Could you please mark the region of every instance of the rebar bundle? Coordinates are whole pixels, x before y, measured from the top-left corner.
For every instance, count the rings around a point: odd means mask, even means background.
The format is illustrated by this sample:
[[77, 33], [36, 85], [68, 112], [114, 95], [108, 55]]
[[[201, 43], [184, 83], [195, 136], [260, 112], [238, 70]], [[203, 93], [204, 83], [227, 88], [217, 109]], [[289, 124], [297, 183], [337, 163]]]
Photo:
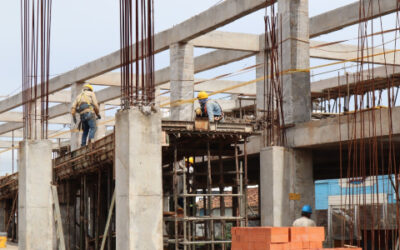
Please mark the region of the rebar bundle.
[[264, 95], [263, 118], [265, 134], [267, 145], [264, 146], [283, 146], [285, 143], [285, 129], [283, 111], [283, 83], [281, 75], [282, 51], [282, 46], [280, 46], [282, 27], [278, 27], [282, 23], [278, 15], [275, 14], [275, 8], [273, 4], [270, 8], [270, 16], [266, 15], [265, 18], [265, 38], [264, 61]]
[[21, 39], [22, 61], [22, 90], [23, 112], [23, 121], [24, 139], [46, 139], [48, 135], [48, 117], [49, 97], [48, 99], [49, 87], [50, 57], [50, 42], [51, 20], [52, 0], [21, 0]]
[[[345, 104], [344, 110], [347, 115], [344, 121], [339, 115], [339, 131], [341, 139], [340, 146], [340, 164], [341, 180], [346, 177], [347, 181], [341, 196], [341, 229], [342, 244], [358, 245], [370, 249], [398, 249], [400, 221], [399, 198], [399, 166], [396, 158], [398, 154], [395, 149], [395, 144], [393, 138], [393, 123], [392, 110], [396, 102], [395, 79], [386, 64], [386, 85], [384, 90], [377, 89], [373, 80], [368, 84], [364, 84], [371, 79], [375, 79], [374, 74], [373, 60], [366, 62], [363, 58], [368, 58], [370, 53], [374, 54], [374, 40], [371, 34], [375, 34], [373, 20], [367, 21], [373, 14], [380, 11], [380, 1], [360, 0], [359, 23], [358, 58], [362, 59], [357, 64], [357, 72], [354, 76], [355, 86], [350, 94], [349, 90], [339, 93], [339, 110], [341, 110], [342, 96]], [[382, 195], [384, 190], [394, 189], [395, 195], [394, 204], [388, 204], [389, 197], [385, 199]], [[397, 13], [395, 38], [399, 27], [399, 13]], [[347, 135], [342, 129], [341, 123], [347, 123]], [[384, 135], [384, 131], [388, 131], [388, 139], [384, 141], [380, 138]], [[382, 31], [382, 39], [383, 49], [385, 52], [385, 39]], [[387, 117], [387, 124], [382, 122], [382, 117]], [[380, 27], [383, 32], [382, 19], [379, 19]], [[381, 104], [387, 102], [387, 107], [381, 108]], [[384, 54], [385, 61], [391, 55]], [[383, 177], [387, 178], [388, 182], [382, 182]], [[363, 72], [368, 72], [368, 79]], [[354, 110], [349, 113], [349, 109]], [[391, 213], [395, 217], [390, 217]]]
[[121, 53], [121, 103], [122, 109], [127, 109], [131, 106], [150, 106], [154, 105], [155, 92], [154, 75], [154, 21], [153, 0], [120, 0], [120, 33], [121, 37], [120, 41]]

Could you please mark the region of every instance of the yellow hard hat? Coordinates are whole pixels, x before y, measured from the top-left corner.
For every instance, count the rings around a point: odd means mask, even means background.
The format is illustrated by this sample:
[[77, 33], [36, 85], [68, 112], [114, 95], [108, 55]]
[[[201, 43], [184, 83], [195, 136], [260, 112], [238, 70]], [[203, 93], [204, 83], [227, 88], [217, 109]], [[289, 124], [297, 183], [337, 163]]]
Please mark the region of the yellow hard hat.
[[192, 157], [188, 157], [190, 158], [186, 158], [186, 162], [188, 162], [192, 164], [194, 163], [194, 158]]
[[206, 92], [202, 91], [200, 92], [199, 93], [197, 98], [201, 100], [203, 99], [207, 99], [208, 98], [208, 94]]
[[84, 88], [87, 88], [91, 90], [92, 92], [93, 90], [93, 89], [92, 85], [88, 84], [86, 84], [85, 83]]

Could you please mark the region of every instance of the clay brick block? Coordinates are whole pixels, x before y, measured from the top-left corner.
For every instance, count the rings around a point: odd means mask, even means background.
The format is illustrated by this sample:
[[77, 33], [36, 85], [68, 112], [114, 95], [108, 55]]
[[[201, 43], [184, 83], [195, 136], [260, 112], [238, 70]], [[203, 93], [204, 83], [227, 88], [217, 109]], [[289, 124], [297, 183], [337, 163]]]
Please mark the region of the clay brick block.
[[325, 235], [324, 228], [322, 227], [291, 227], [290, 230], [290, 240], [291, 242], [300, 241], [306, 241], [323, 242], [325, 239]]
[[268, 227], [270, 228], [266, 228], [267, 232], [267, 241], [271, 243], [285, 243], [289, 242], [289, 228], [287, 227]]
[[324, 227], [309, 227], [306, 229], [308, 236], [309, 234], [309, 241], [319, 242], [323, 242], [325, 239], [325, 231]]
[[249, 234], [249, 241], [254, 242], [260, 242], [265, 244], [266, 245], [268, 243], [267, 232], [260, 231], [256, 231], [254, 232], [250, 231]]
[[288, 245], [289, 243], [289, 248], [295, 250], [299, 249], [303, 249], [303, 242], [299, 241], [294, 241], [296, 242], [289, 242]]
[[309, 248], [312, 249], [323, 248], [323, 242], [321, 241], [312, 241], [310, 242], [309, 243]]
[[269, 247], [268, 250], [290, 250], [290, 247], [288, 243], [271, 243], [270, 245], [269, 243]]
[[252, 242], [250, 243], [249, 244], [249, 248], [247, 249], [251, 250], [249, 249], [254, 250], [252, 249], [257, 250], [268, 250], [268, 244], [267, 244], [263, 242]]

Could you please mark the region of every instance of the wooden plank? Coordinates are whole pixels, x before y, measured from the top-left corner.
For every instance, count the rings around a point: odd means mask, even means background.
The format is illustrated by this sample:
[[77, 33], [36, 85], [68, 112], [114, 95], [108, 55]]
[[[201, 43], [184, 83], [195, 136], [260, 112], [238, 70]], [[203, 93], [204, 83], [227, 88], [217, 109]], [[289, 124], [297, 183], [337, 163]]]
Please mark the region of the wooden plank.
[[51, 187], [53, 196], [54, 214], [55, 219], [56, 223], [57, 238], [59, 239], [58, 249], [60, 250], [64, 250], [66, 249], [65, 245], [65, 241], [64, 236], [62, 224], [61, 213], [59, 205], [59, 202], [57, 190], [57, 186], [53, 185]]

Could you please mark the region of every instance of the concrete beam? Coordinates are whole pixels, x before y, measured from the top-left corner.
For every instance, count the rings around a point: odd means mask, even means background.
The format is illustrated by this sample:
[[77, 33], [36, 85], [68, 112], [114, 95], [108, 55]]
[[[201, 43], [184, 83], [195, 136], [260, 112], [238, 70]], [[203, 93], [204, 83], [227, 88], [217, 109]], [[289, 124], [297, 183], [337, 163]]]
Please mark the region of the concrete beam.
[[59, 91], [54, 93], [50, 95], [49, 96], [49, 102], [64, 103], [70, 103], [71, 101], [71, 97], [70, 99], [71, 93], [69, 90], [62, 90], [64, 91]]
[[[317, 94], [321, 94], [329, 89], [337, 88], [339, 86], [343, 87], [348, 85], [346, 84], [352, 85], [356, 83], [355, 79], [357, 79], [355, 74], [349, 74], [348, 79], [348, 84], [345, 74], [339, 77], [334, 77], [314, 82], [311, 85], [311, 92]], [[392, 74], [400, 74], [400, 66], [381, 66], [374, 69], [373, 76], [371, 70], [366, 70], [362, 72], [362, 79], [366, 79], [365, 80], [374, 78], [374, 79], [390, 77]]]
[[220, 49], [236, 50], [243, 51], [250, 51], [255, 52], [260, 51], [259, 40], [259, 35], [240, 33], [226, 32], [218, 31], [214, 31], [190, 41], [196, 47]]
[[[241, 33], [215, 31], [202, 36], [191, 41], [192, 44], [197, 47], [204, 47], [209, 48], [231, 50], [251, 52], [256, 52], [260, 51], [260, 45], [259, 40], [261, 35], [257, 35]], [[321, 46], [329, 42], [317, 41], [310, 41], [310, 57], [313, 58], [333, 60], [337, 60], [339, 61], [353, 59], [359, 57], [358, 47], [354, 45], [339, 43], [341, 44], [333, 44]], [[366, 58], [362, 61], [376, 64], [393, 65], [399, 65], [400, 53], [396, 53], [396, 61], [393, 55], [386, 56], [382, 55]], [[370, 49], [364, 51], [364, 55], [369, 55], [383, 53], [383, 49], [374, 48], [374, 50]]]
[[[362, 138], [367, 139], [371, 137], [373, 133], [365, 133], [361, 135], [361, 131], [376, 131], [376, 137], [387, 138], [389, 135], [390, 122], [393, 121], [399, 121], [400, 117], [400, 107], [396, 107], [392, 109], [392, 119], [388, 119], [390, 118], [388, 109], [384, 109], [368, 111], [364, 111], [360, 117], [360, 113], [341, 116], [339, 121], [339, 117], [330, 118], [298, 124], [294, 127], [287, 130], [288, 146], [296, 148], [310, 148], [325, 145], [337, 145], [340, 141], [345, 142], [354, 139], [358, 139]], [[400, 136], [400, 124], [396, 122], [391, 123], [393, 130], [392, 134], [394, 138]], [[340, 129], [341, 133], [339, 133], [339, 125]], [[356, 134], [353, 133], [357, 130]]]
[[[196, 84], [194, 88], [195, 91], [206, 91], [213, 92], [218, 90], [236, 85], [242, 83], [241, 81], [221, 80], [206, 80], [208, 81], [198, 84]], [[89, 80], [90, 84], [101, 85], [107, 85], [115, 87], [119, 89], [120, 84], [120, 74], [117, 72], [110, 72]], [[235, 89], [230, 90], [224, 93], [232, 94], [236, 94], [253, 95], [255, 94], [255, 86], [251, 85], [246, 86]], [[156, 81], [156, 84], [159, 85], [161, 90], [170, 90], [170, 86], [169, 77], [168, 78], [168, 82], [162, 84]], [[195, 83], [205, 81], [206, 79], [195, 78]], [[110, 88], [106, 91], [113, 89], [114, 88]], [[0, 115], [0, 122], [1, 120], [1, 113]], [[107, 104], [112, 103], [109, 101]]]
[[[51, 131], [48, 131], [49, 137], [56, 139], [70, 139], [70, 133], [66, 133], [60, 134], [60, 131], [53, 130], [49, 130]], [[14, 138], [23, 138], [23, 131], [20, 129], [14, 131]], [[8, 138], [12, 138], [12, 132], [10, 132], [0, 135], [0, 139], [2, 136], [3, 138], [7, 137]], [[58, 135], [54, 137], [51, 136], [54, 135]]]
[[[22, 112], [8, 111], [10, 112], [0, 114], [0, 122], [22, 122], [23, 116]], [[49, 123], [52, 124], [69, 124], [70, 122], [70, 117], [68, 116], [61, 116], [54, 119], [49, 120]]]
[[[310, 41], [310, 57], [315, 58], [333, 60], [341, 61], [354, 59], [360, 57], [360, 53], [357, 46], [353, 45], [345, 44], [333, 44], [321, 47], [320, 46], [327, 43], [326, 42], [316, 41]], [[400, 53], [394, 53], [383, 55], [384, 54], [371, 57], [367, 57], [367, 56], [379, 54], [385, 52], [383, 49], [376, 48], [372, 49], [364, 49], [364, 56], [368, 58], [363, 58], [363, 62], [367, 62], [376, 64], [389, 65], [400, 65]], [[355, 61], [361, 61], [360, 59]]]
[[[12, 141], [4, 140], [0, 140], [0, 148], [5, 149], [11, 149], [12, 147]], [[60, 148], [60, 144], [62, 146], [67, 146], [66, 142], [68, 142], [69, 141], [65, 140], [60, 143], [62, 144], [57, 143], [53, 143], [52, 146], [53, 149], [57, 149]], [[15, 150], [16, 148], [17, 150], [20, 140], [16, 140], [14, 143]]]
[[[347, 5], [325, 13], [321, 14], [310, 19], [310, 37], [314, 37], [333, 32], [344, 28], [360, 22], [359, 17], [359, 10], [360, 8], [358, 0], [357, 2]], [[397, 9], [397, 1], [389, 0], [372, 0], [373, 6], [370, 8], [374, 11], [365, 11], [369, 14], [366, 14], [368, 20], [395, 12]]]

